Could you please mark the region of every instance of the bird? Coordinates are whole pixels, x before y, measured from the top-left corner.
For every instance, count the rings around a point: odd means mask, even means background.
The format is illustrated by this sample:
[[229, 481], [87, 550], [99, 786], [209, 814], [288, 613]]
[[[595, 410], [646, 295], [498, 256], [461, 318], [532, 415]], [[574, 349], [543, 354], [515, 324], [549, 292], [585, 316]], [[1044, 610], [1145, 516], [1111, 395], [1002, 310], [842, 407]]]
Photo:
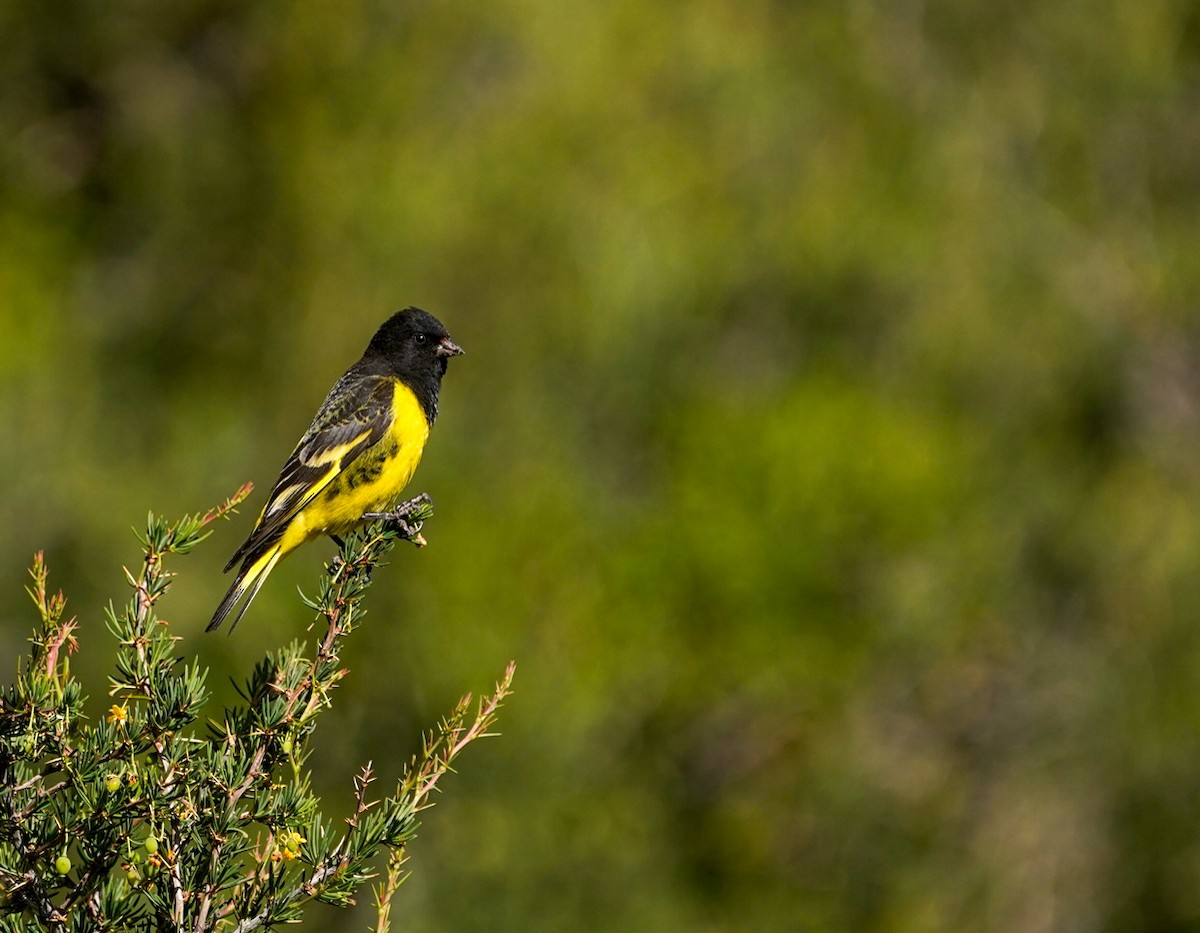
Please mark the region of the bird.
[[361, 357], [337, 380], [281, 470], [252, 531], [224, 567], [226, 573], [240, 563], [240, 568], [205, 631], [215, 631], [241, 602], [228, 630], [232, 633], [276, 564], [298, 546], [323, 535], [337, 537], [393, 505], [411, 478], [421, 458], [431, 428], [437, 418], [440, 387], [450, 358], [464, 353], [436, 316], [411, 306], [392, 315], [378, 328]]

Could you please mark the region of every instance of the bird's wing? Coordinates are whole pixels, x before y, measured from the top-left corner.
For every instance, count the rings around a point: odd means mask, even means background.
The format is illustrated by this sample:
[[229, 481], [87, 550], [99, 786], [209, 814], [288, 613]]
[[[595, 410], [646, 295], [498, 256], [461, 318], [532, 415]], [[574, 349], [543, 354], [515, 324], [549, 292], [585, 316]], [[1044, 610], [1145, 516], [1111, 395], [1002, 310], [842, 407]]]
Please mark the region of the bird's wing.
[[359, 456], [384, 436], [393, 418], [394, 384], [381, 376], [353, 376], [347, 373], [333, 389], [282, 469], [254, 530], [230, 560], [226, 571], [248, 554], [254, 554], [279, 538], [294, 517]]

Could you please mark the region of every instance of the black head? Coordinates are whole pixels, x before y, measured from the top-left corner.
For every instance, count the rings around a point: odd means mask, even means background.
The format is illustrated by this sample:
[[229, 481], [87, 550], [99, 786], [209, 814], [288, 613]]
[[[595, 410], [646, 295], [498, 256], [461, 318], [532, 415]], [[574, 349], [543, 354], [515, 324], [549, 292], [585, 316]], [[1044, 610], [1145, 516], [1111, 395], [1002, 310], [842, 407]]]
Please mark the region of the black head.
[[464, 354], [463, 350], [453, 342], [443, 324], [432, 315], [418, 308], [409, 308], [395, 314], [382, 325], [371, 340], [363, 357], [363, 362], [385, 369], [413, 389], [424, 406], [431, 422], [436, 415], [438, 391], [450, 357]]

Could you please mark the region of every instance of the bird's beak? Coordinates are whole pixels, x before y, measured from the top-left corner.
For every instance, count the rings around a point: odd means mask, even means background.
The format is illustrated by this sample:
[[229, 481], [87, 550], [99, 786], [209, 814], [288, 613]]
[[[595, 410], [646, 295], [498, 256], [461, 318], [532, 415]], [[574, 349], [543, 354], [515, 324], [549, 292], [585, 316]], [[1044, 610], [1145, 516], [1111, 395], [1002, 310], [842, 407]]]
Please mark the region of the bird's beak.
[[450, 357], [462, 355], [466, 352], [448, 337], [444, 337], [438, 343], [436, 351], [437, 355], [443, 357]]

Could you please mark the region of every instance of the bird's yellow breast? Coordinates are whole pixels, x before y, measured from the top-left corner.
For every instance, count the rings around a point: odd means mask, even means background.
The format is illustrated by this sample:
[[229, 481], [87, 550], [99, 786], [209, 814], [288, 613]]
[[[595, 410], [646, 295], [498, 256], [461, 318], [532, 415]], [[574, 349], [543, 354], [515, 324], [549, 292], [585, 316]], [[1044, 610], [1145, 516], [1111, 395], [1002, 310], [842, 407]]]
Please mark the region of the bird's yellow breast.
[[339, 472], [300, 512], [289, 526], [280, 543], [284, 553], [321, 534], [339, 534], [350, 530], [360, 523], [365, 512], [382, 511], [391, 507], [410, 480], [421, 458], [429, 433], [429, 425], [420, 403], [408, 387], [397, 381], [394, 387], [392, 424], [382, 438]]

